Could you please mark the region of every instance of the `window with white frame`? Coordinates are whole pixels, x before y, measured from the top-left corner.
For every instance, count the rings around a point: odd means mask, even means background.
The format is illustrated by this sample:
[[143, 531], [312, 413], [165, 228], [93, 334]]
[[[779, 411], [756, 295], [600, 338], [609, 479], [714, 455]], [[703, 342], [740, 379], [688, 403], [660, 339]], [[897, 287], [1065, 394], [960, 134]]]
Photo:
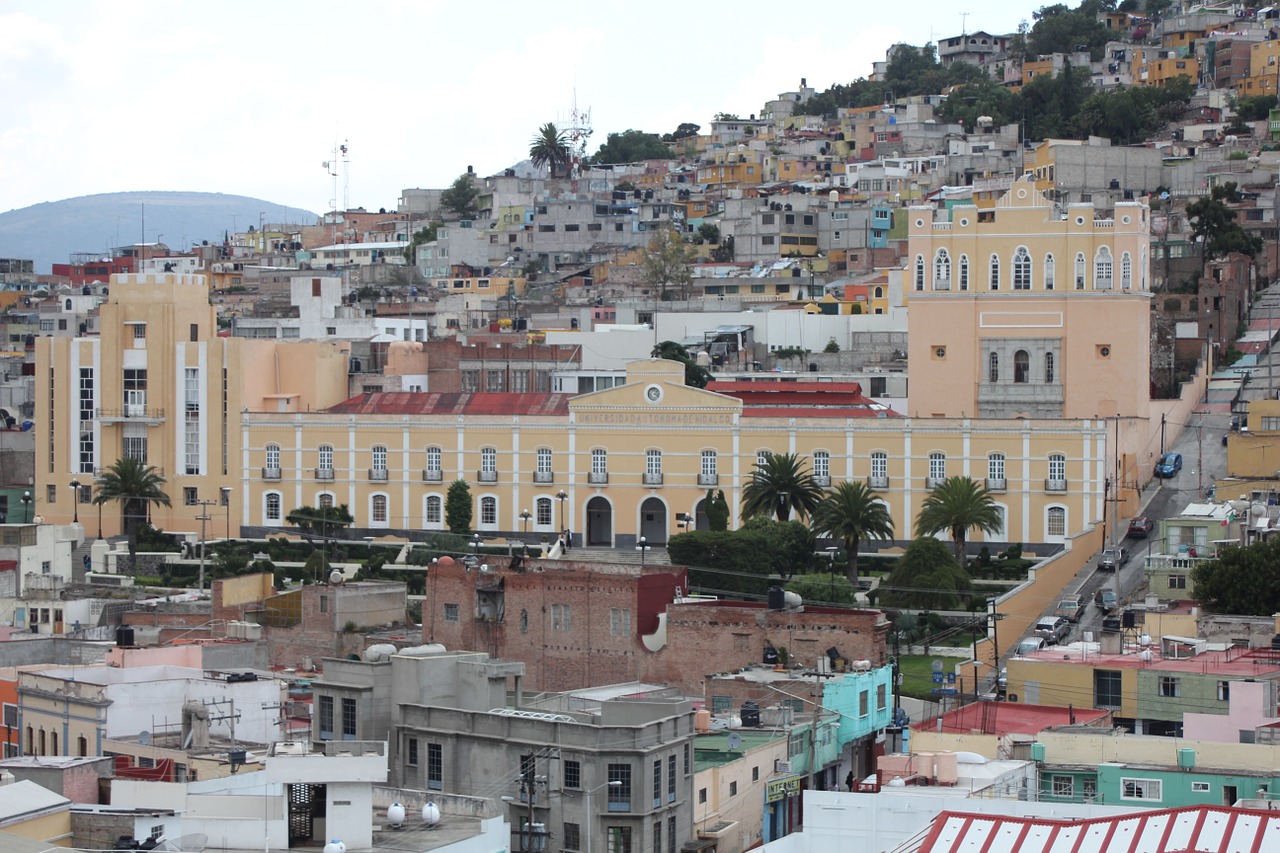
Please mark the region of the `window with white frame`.
[[646, 473], [652, 476], [662, 476], [662, 453], [660, 449], [648, 449], [646, 452]]
[[771, 452], [767, 450], [758, 450], [756, 454], [756, 469], [763, 469], [766, 465]]
[[442, 524], [443, 520], [443, 505], [442, 498], [438, 495], [427, 495], [425, 505], [425, 523], [429, 526], [438, 526]]
[[934, 452], [929, 454], [929, 479], [936, 481], [940, 481], [946, 478], [946, 453]]
[[703, 450], [701, 453], [701, 474], [708, 477], [716, 476], [718, 468], [717, 463], [717, 453], [713, 450]]
[[318, 452], [318, 468], [327, 471], [332, 471], [334, 466], [334, 450], [332, 446], [326, 444], [322, 444], [317, 448]]
[[1006, 458], [1004, 454], [1000, 453], [992, 453], [988, 457], [987, 479], [1002, 481], [1005, 480], [1005, 468]]
[[967, 256], [962, 254], [959, 259], [958, 270], [958, 289], [966, 292], [969, 288], [969, 260]]
[[433, 472], [442, 472], [442, 451], [440, 447], [436, 446], [431, 446], [426, 448], [426, 470]]
[[265, 496], [265, 521], [269, 524], [279, 523], [282, 517], [281, 506], [281, 495], [277, 492], [268, 492]]
[[278, 472], [281, 466], [281, 453], [279, 445], [275, 444], [268, 444], [265, 448], [265, 466], [269, 471]]
[[870, 459], [870, 476], [875, 479], [883, 479], [887, 478], [887, 453], [880, 451], [876, 451], [871, 454]]
[[923, 255], [917, 255], [915, 262], [915, 290], [920, 291], [924, 291], [925, 279], [925, 261]]
[[548, 497], [538, 497], [535, 502], [535, 524], [539, 526], [550, 526], [552, 523], [552, 500]]
[[934, 274], [933, 289], [938, 290], [949, 290], [951, 286], [951, 264], [949, 255], [944, 247], [936, 251], [934, 262]]
[[536, 450], [536, 471], [540, 474], [549, 474], [553, 473], [553, 461], [552, 450], [549, 448], [543, 447]]
[[990, 257], [989, 264], [989, 285], [991, 290], [999, 290], [1000, 282], [1000, 261], [998, 255], [993, 253]]
[[486, 474], [496, 474], [496, 460], [497, 456], [496, 449], [492, 447], [484, 447], [481, 451], [481, 471]]
[[1075, 285], [1075, 289], [1082, 290], [1086, 288], [1086, 260], [1084, 254], [1081, 252], [1076, 254], [1074, 273]]
[[1066, 508], [1059, 506], [1049, 506], [1046, 511], [1046, 536], [1054, 538], [1066, 537]]
[[596, 448], [591, 451], [591, 470], [593, 474], [600, 475], [606, 475], [608, 470], [607, 461], [607, 450], [600, 448]]
[[1032, 262], [1026, 247], [1019, 247], [1015, 253], [1013, 260], [1013, 290], [1030, 290], [1032, 283]]
[[830, 452], [820, 450], [813, 453], [813, 476], [817, 478], [829, 479], [830, 475]]
[[387, 447], [380, 445], [375, 445], [372, 449], [372, 469], [376, 471], [385, 472], [387, 469]]
[[1066, 477], [1066, 460], [1063, 454], [1054, 453], [1049, 455], [1048, 462], [1049, 474], [1048, 479], [1055, 481], [1065, 481]]
[[184, 471], [187, 475], [200, 475], [200, 377], [198, 368], [185, 368], [184, 379], [185, 383], [184, 396]]
[[999, 379], [999, 354], [993, 350], [989, 355], [988, 364], [988, 381], [993, 384], [998, 383]]
[[1055, 271], [1054, 258], [1052, 254], [1046, 254], [1044, 262], [1044, 269], [1043, 273], [1045, 290], [1050, 291], [1054, 289], [1055, 281]]
[[1126, 251], [1122, 253], [1121, 262], [1121, 288], [1126, 290], [1132, 288], [1132, 261], [1130, 253]]
[[1113, 278], [1113, 263], [1109, 248], [1105, 246], [1100, 246], [1094, 258], [1094, 289], [1101, 290], [1112, 290]]
[[1161, 676], [1158, 683], [1159, 695], [1165, 698], [1179, 698], [1181, 695], [1180, 685], [1181, 681], [1180, 677], [1172, 676]]
[[497, 498], [492, 496], [486, 496], [481, 498], [480, 505], [480, 523], [486, 526], [493, 526], [497, 524]]
[[1055, 369], [1054, 354], [1050, 352], [1045, 354], [1045, 359], [1044, 363], [1045, 369], [1044, 380], [1046, 384], [1050, 384], [1054, 382]]
[[1162, 801], [1162, 780], [1154, 779], [1121, 777], [1121, 799], [1128, 800]]
[[1051, 785], [1052, 795], [1056, 797], [1074, 797], [1074, 777], [1069, 775], [1053, 775], [1051, 778]]
[[388, 521], [388, 497], [384, 494], [374, 494], [371, 499], [371, 523], [376, 524], [386, 524]]

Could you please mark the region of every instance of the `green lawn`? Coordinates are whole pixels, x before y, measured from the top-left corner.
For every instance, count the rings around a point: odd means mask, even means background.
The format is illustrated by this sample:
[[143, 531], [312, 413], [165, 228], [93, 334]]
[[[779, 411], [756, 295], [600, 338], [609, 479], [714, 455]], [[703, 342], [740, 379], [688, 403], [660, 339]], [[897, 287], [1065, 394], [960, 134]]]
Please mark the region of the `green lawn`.
[[[958, 687], [958, 684], [944, 685], [936, 685], [932, 679], [932, 666], [935, 659], [943, 660], [944, 672], [955, 672], [955, 666], [960, 659], [947, 657], [939, 658], [933, 655], [904, 655], [898, 660], [903, 679], [901, 690], [902, 695], [927, 700], [934, 700], [938, 698], [930, 692], [936, 686], [949, 686]], [[972, 691], [970, 676], [966, 675], [966, 690]]]

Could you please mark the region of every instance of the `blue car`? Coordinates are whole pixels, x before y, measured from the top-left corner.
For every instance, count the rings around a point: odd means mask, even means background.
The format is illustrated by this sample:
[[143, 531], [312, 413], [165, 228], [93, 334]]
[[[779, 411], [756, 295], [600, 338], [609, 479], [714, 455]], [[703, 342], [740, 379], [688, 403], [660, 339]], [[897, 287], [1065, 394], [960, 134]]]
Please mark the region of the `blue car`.
[[1160, 458], [1155, 467], [1155, 476], [1161, 478], [1167, 478], [1175, 476], [1182, 468], [1183, 462], [1181, 453], [1166, 453]]

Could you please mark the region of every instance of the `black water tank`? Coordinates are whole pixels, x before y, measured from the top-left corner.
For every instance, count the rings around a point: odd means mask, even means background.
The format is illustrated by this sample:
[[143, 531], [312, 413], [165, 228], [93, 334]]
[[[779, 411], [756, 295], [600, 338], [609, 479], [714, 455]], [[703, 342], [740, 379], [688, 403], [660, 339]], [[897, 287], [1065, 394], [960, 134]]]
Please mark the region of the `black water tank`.
[[778, 653], [776, 648], [771, 645], [766, 645], [763, 653], [762, 660], [764, 664], [772, 666], [778, 664]]
[[1121, 621], [1119, 617], [1113, 616], [1105, 616], [1102, 621], [1102, 631], [1108, 633], [1118, 633], [1121, 628]]
[[116, 640], [117, 646], [124, 647], [133, 647], [135, 643], [134, 627], [122, 624], [117, 627], [116, 634]]
[[773, 585], [769, 587], [767, 595], [767, 608], [770, 610], [781, 610], [785, 609], [785, 594], [783, 588], [778, 585]]
[[1136, 613], [1132, 610], [1127, 609], [1122, 612], [1122, 624], [1124, 628], [1129, 629], [1136, 627]]
[[1280, 650], [1280, 634], [1275, 634], [1277, 635], [1273, 635], [1271, 642], [1271, 647], [1273, 651]]
[[748, 700], [743, 702], [740, 711], [740, 719], [743, 727], [760, 727], [760, 714], [758, 705], [756, 702]]

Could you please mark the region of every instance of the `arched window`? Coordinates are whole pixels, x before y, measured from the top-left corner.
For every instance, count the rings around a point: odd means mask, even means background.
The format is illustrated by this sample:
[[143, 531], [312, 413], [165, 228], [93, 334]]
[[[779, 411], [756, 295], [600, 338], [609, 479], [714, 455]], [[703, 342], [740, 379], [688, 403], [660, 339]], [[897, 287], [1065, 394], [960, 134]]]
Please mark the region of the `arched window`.
[[1024, 384], [1029, 382], [1030, 365], [1029, 362], [1029, 353], [1025, 350], [1019, 349], [1014, 354], [1014, 382], [1020, 384]]
[[969, 261], [967, 255], [961, 254], [959, 261], [959, 285], [958, 289], [966, 292], [969, 288]]
[[990, 258], [989, 265], [989, 284], [991, 290], [998, 290], [1000, 285], [1000, 261], [998, 255], [993, 253]]
[[370, 510], [370, 523], [373, 525], [385, 525], [388, 521], [388, 497], [384, 494], [375, 494], [371, 497]]
[[265, 495], [265, 502], [264, 519], [267, 524], [279, 524], [282, 516], [281, 509], [281, 495], [277, 492], [270, 492]]
[[77, 740], [77, 755], [80, 757], [87, 757], [88, 753], [88, 745], [86, 736], [80, 735]]
[[922, 255], [917, 255], [915, 261], [915, 291], [923, 291], [925, 282], [925, 262]]
[[497, 525], [497, 498], [492, 496], [483, 496], [480, 502], [480, 524], [490, 528]]
[[57, 731], [52, 731], [50, 741], [50, 755], [59, 756], [59, 740]]
[[829, 482], [830, 476], [830, 456], [829, 452], [820, 450], [813, 453], [813, 474], [814, 478]]
[[[1005, 480], [1005, 468], [1006, 458], [1003, 453], [992, 453], [988, 457], [987, 479], [999, 482], [1002, 486]], [[993, 487], [988, 484], [988, 488]]]
[[878, 299], [883, 298], [884, 293], [882, 286], [876, 286], [874, 289], [874, 298]]
[[1132, 261], [1130, 253], [1126, 251], [1122, 253], [1121, 264], [1121, 288], [1125, 290], [1132, 288]]
[[934, 259], [934, 277], [933, 288], [936, 290], [949, 290], [951, 286], [951, 264], [949, 256], [946, 249], [938, 249]]
[[989, 382], [994, 384], [999, 382], [999, 357], [998, 353], [993, 351], [989, 355]]
[[272, 443], [265, 446], [265, 467], [264, 476], [269, 477], [280, 477], [281, 459], [280, 445]]
[[1065, 538], [1066, 534], [1066, 509], [1061, 506], [1049, 506], [1046, 511], [1046, 537], [1053, 540]]
[[1045, 354], [1045, 383], [1049, 384], [1054, 382], [1054, 356], [1051, 352]]
[[426, 497], [425, 510], [425, 523], [429, 526], [438, 526], [442, 524], [443, 520], [443, 505], [442, 498], [438, 495], [430, 495]]
[[535, 503], [535, 525], [541, 527], [550, 527], [553, 521], [552, 510], [552, 499], [548, 497], [538, 497]]
[[319, 494], [317, 498], [317, 506], [320, 508], [332, 508], [334, 505], [334, 497], [332, 493], [325, 492]]
[[1044, 283], [1045, 289], [1050, 291], [1054, 289], [1055, 283], [1055, 269], [1054, 258], [1052, 254], [1047, 254], [1044, 263]]
[[1075, 261], [1074, 275], [1075, 283], [1075, 289], [1080, 290], [1085, 289], [1086, 283], [1086, 261], [1083, 253], [1077, 253]]
[[1113, 283], [1113, 261], [1108, 247], [1100, 246], [1094, 260], [1094, 290], [1111, 290]]
[[1027, 290], [1031, 289], [1032, 278], [1031, 261], [1028, 251], [1025, 247], [1018, 247], [1013, 259], [1013, 290]]
[[47, 735], [45, 730], [42, 727], [39, 731], [39, 755], [47, 755]]

